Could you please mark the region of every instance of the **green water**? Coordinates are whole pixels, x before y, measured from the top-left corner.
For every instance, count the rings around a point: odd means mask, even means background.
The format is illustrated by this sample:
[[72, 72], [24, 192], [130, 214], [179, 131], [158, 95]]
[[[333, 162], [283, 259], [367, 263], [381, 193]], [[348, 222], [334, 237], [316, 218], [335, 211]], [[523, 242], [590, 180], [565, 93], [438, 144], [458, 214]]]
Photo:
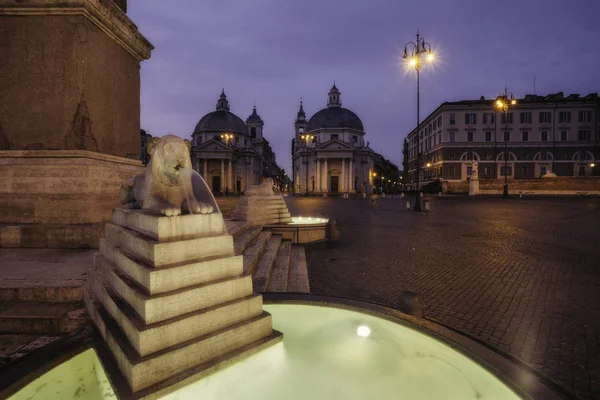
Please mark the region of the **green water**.
[[[324, 307], [300, 305], [265, 305], [264, 309], [273, 315], [274, 328], [284, 333], [283, 342], [164, 397], [169, 400], [200, 399], [232, 400], [331, 399], [387, 399], [502, 400], [519, 399], [512, 391], [496, 378], [471, 360], [446, 345], [416, 331], [386, 320], [356, 312]], [[100, 399], [114, 396], [94, 350], [88, 350], [44, 375], [17, 394], [13, 399]]]

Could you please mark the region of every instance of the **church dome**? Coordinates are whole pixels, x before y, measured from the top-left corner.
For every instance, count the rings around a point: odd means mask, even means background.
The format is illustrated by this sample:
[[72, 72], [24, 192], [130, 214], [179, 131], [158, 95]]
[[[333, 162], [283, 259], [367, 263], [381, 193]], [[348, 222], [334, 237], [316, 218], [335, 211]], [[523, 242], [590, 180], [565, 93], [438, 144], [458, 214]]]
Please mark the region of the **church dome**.
[[211, 131], [233, 132], [248, 135], [248, 130], [246, 125], [241, 118], [229, 111], [229, 104], [223, 91], [217, 104], [217, 110], [209, 113], [202, 117], [196, 126], [194, 132]]
[[347, 128], [362, 131], [364, 131], [364, 127], [362, 122], [358, 116], [353, 112], [345, 108], [339, 107], [329, 107], [319, 111], [310, 118], [306, 130], [311, 131], [319, 129], [336, 128]]
[[311, 131], [319, 129], [338, 128], [345, 128], [364, 131], [364, 127], [362, 122], [358, 116], [353, 112], [345, 108], [341, 107], [341, 93], [337, 88], [334, 81], [333, 87], [330, 90], [328, 103], [326, 108], [319, 111], [310, 118], [307, 125], [307, 131]]

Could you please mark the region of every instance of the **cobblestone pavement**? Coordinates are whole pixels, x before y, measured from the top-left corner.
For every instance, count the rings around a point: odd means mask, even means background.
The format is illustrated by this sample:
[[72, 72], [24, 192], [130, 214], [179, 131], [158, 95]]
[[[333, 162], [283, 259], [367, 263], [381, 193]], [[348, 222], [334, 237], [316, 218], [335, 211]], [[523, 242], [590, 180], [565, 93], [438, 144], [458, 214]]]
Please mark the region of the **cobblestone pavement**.
[[357, 298], [394, 306], [399, 293], [405, 290], [417, 291], [424, 297], [426, 317], [468, 334], [510, 354], [549, 377], [582, 399], [600, 399], [600, 200], [589, 198], [527, 198], [519, 199], [452, 197], [431, 198], [431, 213], [418, 213], [404, 210], [404, 199], [380, 199], [378, 209], [372, 210], [368, 201], [359, 199], [287, 197], [286, 201], [293, 215], [324, 216], [337, 219], [342, 235], [338, 242], [308, 246], [307, 253], [311, 291], [320, 294]]

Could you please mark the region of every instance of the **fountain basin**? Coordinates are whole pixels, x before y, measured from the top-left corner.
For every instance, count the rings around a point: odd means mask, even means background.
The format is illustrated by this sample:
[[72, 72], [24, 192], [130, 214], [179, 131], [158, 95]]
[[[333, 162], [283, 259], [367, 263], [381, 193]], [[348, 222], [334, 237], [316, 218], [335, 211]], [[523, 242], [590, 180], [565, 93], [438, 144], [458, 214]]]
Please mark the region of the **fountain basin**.
[[[385, 307], [352, 300], [293, 294], [265, 294], [265, 310], [273, 314], [273, 328], [284, 333], [284, 341], [171, 393], [155, 398], [172, 399], [283, 399], [394, 399], [400, 398], [423, 399], [561, 399], [555, 391], [518, 364], [436, 324], [406, 315]], [[27, 399], [36, 394], [45, 399], [83, 398], [90, 399], [111, 398], [115, 393], [94, 350], [88, 349], [35, 380], [14, 395], [11, 399]], [[116, 368], [107, 363], [106, 368], [110, 373]]]
[[305, 217], [292, 217], [292, 222], [283, 224], [274, 224], [263, 227], [275, 234], [282, 235], [282, 239], [286, 240], [290, 240], [294, 243], [310, 243], [322, 241], [327, 239], [327, 225], [329, 220], [325, 218]]

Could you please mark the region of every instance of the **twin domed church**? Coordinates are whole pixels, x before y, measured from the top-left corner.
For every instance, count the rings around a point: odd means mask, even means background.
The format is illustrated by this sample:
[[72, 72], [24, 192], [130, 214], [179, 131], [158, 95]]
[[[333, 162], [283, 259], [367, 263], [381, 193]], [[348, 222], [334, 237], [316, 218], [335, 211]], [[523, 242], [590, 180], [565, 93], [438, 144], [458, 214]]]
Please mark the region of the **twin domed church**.
[[[295, 136], [292, 141], [293, 175], [293, 189], [298, 193], [325, 193], [366, 191], [370, 192], [372, 185], [371, 175], [375, 154], [364, 141], [365, 131], [361, 120], [355, 113], [341, 106], [341, 93], [334, 84], [330, 91], [327, 106], [307, 120], [302, 101], [295, 122]], [[263, 177], [282, 177], [284, 172], [277, 166], [270, 144], [263, 136], [264, 122], [257, 113], [256, 106], [245, 122], [231, 111], [227, 97], [223, 90], [216, 106], [216, 110], [203, 116], [196, 126], [192, 135], [192, 161], [195, 170], [201, 174], [213, 192], [243, 193], [249, 186], [260, 183]]]

